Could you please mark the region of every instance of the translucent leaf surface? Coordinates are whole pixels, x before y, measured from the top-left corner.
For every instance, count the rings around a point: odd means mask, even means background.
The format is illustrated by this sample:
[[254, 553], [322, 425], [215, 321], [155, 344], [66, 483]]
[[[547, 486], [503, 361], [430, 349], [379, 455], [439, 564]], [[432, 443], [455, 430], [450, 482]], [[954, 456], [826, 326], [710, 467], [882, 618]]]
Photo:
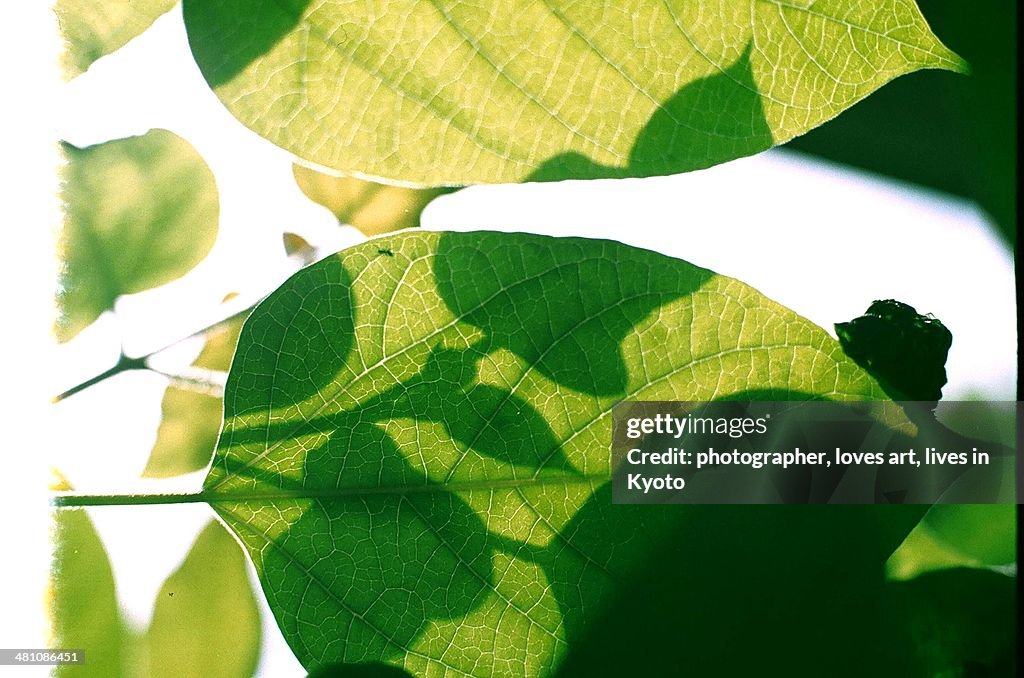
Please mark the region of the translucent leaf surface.
[[184, 0], [184, 12], [191, 48], [203, 75], [227, 107], [248, 127], [302, 158], [337, 171], [430, 185], [666, 174], [702, 168], [770, 148], [827, 121], [894, 77], [922, 68], [963, 69], [963, 62], [935, 38], [912, 0], [701, 2], [634, 0], [628, 2], [393, 0], [386, 2], [281, 0]]
[[[418, 675], [433, 671], [462, 676], [549, 674], [599, 620], [601, 613], [642, 569], [686, 561], [696, 577], [678, 591], [710, 591], [754, 564], [743, 554], [754, 546], [764, 572], [811, 572], [818, 583], [879, 591], [885, 562], [923, 513], [917, 507], [763, 507], [611, 506], [610, 491], [611, 406], [622, 399], [702, 400], [742, 394], [752, 398], [882, 398], [881, 389], [824, 331], [739, 282], [661, 255], [611, 242], [514, 234], [405, 232], [346, 250], [299, 272], [256, 308], [243, 329], [226, 388], [224, 427], [205, 487], [209, 501], [247, 546], [281, 629], [301, 662], [311, 670], [331, 664], [389, 662]], [[648, 589], [645, 598], [656, 608], [669, 597]], [[706, 643], [719, 627], [707, 627], [689, 643]], [[786, 594], [799, 595], [798, 577], [786, 575]], [[802, 596], [799, 605], [817, 606], [818, 593]], [[804, 624], [808, 633], [824, 634], [827, 624]], [[858, 592], [848, 606], [874, 604]], [[731, 613], [714, 619], [727, 627], [735, 621]], [[782, 541], [802, 551], [765, 547]]]
[[245, 556], [229, 533], [218, 522], [211, 522], [200, 534], [181, 567], [165, 581], [156, 600], [152, 621], [146, 637], [148, 652], [148, 675], [154, 678], [166, 677], [199, 676], [210, 678], [241, 678], [252, 675], [256, 667], [260, 645], [260, 622], [258, 608], [247, 577]]
[[67, 157], [64, 191], [66, 213], [63, 252], [65, 266], [59, 303], [63, 316], [58, 328], [58, 339], [67, 341], [113, 306], [119, 295], [140, 292], [180, 277], [202, 260], [212, 247], [218, 228], [218, 195], [212, 172], [190, 144], [167, 130], [153, 130], [142, 136], [122, 139], [83, 148], [64, 144]]
[[299, 165], [294, 165], [293, 170], [296, 181], [302, 191], [312, 200], [330, 210], [341, 223], [353, 226], [365, 234], [370, 236], [382, 234], [420, 225], [420, 217], [425, 207], [437, 196], [446, 193], [447, 189], [420, 189], [386, 185], [351, 177], [333, 176]]
[[151, 25], [155, 19], [172, 8], [177, 0], [57, 0], [54, 7], [66, 45], [63, 60], [66, 74], [71, 77], [84, 71], [97, 59], [115, 51]]

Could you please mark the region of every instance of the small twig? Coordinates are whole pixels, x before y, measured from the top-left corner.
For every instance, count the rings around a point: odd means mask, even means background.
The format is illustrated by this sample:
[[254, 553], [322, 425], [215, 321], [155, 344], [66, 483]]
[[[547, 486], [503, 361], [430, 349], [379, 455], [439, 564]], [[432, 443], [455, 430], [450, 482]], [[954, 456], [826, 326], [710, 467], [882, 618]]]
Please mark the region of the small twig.
[[[152, 368], [148, 363], [149, 359], [158, 354], [191, 338], [204, 335], [225, 324], [237, 319], [246, 317], [267, 295], [264, 295], [243, 309], [232, 314], [142, 356], [131, 358], [125, 355], [122, 351], [117, 363], [112, 367], [78, 384], [54, 397], [50, 402], [57, 403], [77, 393], [125, 371], [140, 369], [145, 369], [165, 374]], [[308, 247], [302, 251], [290, 254], [289, 259], [297, 265], [295, 271], [316, 261], [320, 256], [319, 248]], [[173, 378], [177, 375], [164, 375]]]
[[147, 369], [152, 370], [148, 363], [149, 359], [158, 354], [191, 338], [204, 335], [225, 324], [248, 315], [259, 301], [258, 300], [242, 310], [221, 319], [144, 355], [137, 357], [128, 357], [122, 352], [116, 364], [110, 368], [76, 385], [54, 397], [50, 402], [57, 403], [69, 397], [123, 372], [134, 370]]

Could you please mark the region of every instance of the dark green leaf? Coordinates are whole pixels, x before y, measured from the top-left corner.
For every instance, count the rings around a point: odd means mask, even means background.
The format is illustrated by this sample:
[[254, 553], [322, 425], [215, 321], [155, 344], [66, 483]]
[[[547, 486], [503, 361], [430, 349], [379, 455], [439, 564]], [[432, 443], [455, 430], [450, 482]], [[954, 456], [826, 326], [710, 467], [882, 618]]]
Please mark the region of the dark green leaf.
[[[654, 510], [610, 505], [610, 407], [620, 400], [701, 400], [756, 393], [764, 397], [882, 398], [882, 391], [824, 331], [737, 281], [668, 257], [606, 241], [485, 233], [453, 234], [409, 232], [374, 240], [302, 270], [256, 308], [243, 330], [227, 384], [224, 428], [205, 488], [215, 508], [248, 548], [285, 637], [304, 666], [384, 661], [416, 674], [447, 670], [474, 675], [534, 675], [550, 672], [655, 550], [670, 544], [692, 554], [694, 571], [709, 576], [730, 558], [746, 561], [747, 533], [763, 523], [760, 512], [673, 506]], [[813, 572], [849, 567], [838, 583], [871, 571], [880, 580], [883, 564], [920, 516], [918, 509], [786, 512], [767, 533], [800, 547]]]
[[946, 382], [945, 362], [953, 338], [950, 332], [936, 317], [920, 315], [913, 307], [894, 300], [874, 301], [864, 315], [845, 323], [836, 323], [835, 328], [844, 352], [875, 377], [893, 400], [935, 402], [941, 398], [941, 390]]

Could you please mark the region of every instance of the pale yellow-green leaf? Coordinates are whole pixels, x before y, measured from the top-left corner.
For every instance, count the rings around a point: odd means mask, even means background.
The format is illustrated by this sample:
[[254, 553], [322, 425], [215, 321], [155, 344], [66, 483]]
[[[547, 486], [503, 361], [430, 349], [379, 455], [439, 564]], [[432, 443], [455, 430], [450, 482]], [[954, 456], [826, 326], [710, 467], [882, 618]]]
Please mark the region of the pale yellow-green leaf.
[[145, 638], [148, 654], [148, 677], [153, 678], [179, 678], [189, 676], [208, 678], [244, 678], [252, 675], [256, 667], [260, 646], [260, 618], [253, 592], [248, 582], [245, 557], [239, 546], [218, 522], [211, 522], [200, 534], [184, 562], [164, 583], [158, 594], [150, 627]]
[[593, 0], [383, 0], [377, 3], [360, 0], [183, 0], [191, 51], [209, 84], [232, 113], [248, 127], [303, 159], [339, 172], [421, 185], [442, 185], [665, 174], [698, 169], [767, 149], [829, 120], [893, 78], [923, 68], [965, 69], [964, 62], [934, 37], [913, 0], [751, 0]]
[[176, 0], [57, 0], [54, 6], [62, 36], [66, 42], [66, 49], [62, 56], [66, 77], [72, 77], [84, 71], [97, 59], [115, 51], [149, 27], [155, 19], [169, 10], [176, 4]]
[[297, 184], [307, 197], [330, 210], [341, 223], [353, 226], [368, 236], [377, 235], [420, 225], [420, 216], [427, 204], [439, 195], [446, 193], [445, 189], [420, 189], [392, 186], [350, 177], [333, 176], [296, 164], [293, 171]]
[[57, 677], [107, 678], [120, 675], [127, 664], [131, 639], [122, 619], [116, 595], [112, 568], [105, 549], [85, 510], [62, 509], [56, 513], [55, 550], [52, 574], [51, 617], [53, 632], [53, 648], [85, 649], [86, 663], [79, 665], [61, 665], [56, 672]]

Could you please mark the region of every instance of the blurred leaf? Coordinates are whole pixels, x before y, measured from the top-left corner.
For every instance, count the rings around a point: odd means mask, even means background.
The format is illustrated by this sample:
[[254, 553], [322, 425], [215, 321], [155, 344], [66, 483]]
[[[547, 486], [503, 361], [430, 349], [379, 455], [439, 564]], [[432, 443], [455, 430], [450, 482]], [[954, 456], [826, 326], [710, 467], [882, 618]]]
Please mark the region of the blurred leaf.
[[[214, 450], [222, 421], [223, 407], [221, 395], [184, 387], [172, 382], [165, 391], [162, 406], [162, 416], [155, 443], [143, 473], [143, 477], [168, 477], [199, 470], [209, 463]], [[211, 370], [227, 371], [236, 347], [244, 318], [236, 318], [213, 329], [207, 334], [205, 345], [192, 366]]]
[[64, 193], [66, 208], [63, 255], [66, 266], [59, 303], [64, 317], [56, 329], [61, 342], [71, 339], [106, 310], [111, 310], [119, 295], [141, 292], [181, 277], [206, 256], [215, 241], [218, 227], [218, 194], [212, 173], [190, 144], [166, 130], [153, 130], [142, 136], [122, 139], [80, 149], [64, 143], [67, 159]]
[[255, 598], [248, 581], [245, 556], [233, 538], [214, 520], [200, 534], [181, 567], [166, 580], [158, 594], [151, 624], [146, 637], [149, 654], [149, 676], [175, 678], [186, 676], [202, 676], [206, 678], [241, 678], [252, 675], [256, 668], [260, 646], [260, 618]]
[[923, 522], [915, 527], [886, 563], [886, 571], [889, 579], [899, 581], [911, 579], [926, 572], [961, 567], [978, 567], [982, 564], [977, 560], [952, 549], [934, 536]]
[[56, 0], [54, 7], [63, 37], [67, 43], [66, 52], [61, 56], [68, 79], [83, 72], [97, 59], [120, 48], [151, 25], [155, 19], [169, 10], [176, 4], [176, 0]]
[[934, 72], [897, 80], [832, 122], [792, 141], [791, 148], [975, 200], [994, 218], [1004, 238], [1012, 244], [1016, 239], [1018, 118], [1017, 105], [1018, 36], [1017, 1], [1005, 0], [979, 4], [936, 0], [917, 0], [934, 31], [971, 65], [971, 78], [950, 78]]
[[129, 637], [122, 620], [116, 595], [112, 569], [106, 551], [85, 510], [61, 509], [56, 512], [55, 551], [52, 578], [52, 617], [54, 636], [53, 647], [85, 650], [85, 663], [81, 665], [64, 665], [57, 668], [56, 675], [63, 676], [108, 678], [122, 675], [122, 670], [127, 661]]
[[353, 226], [368, 236], [372, 236], [420, 225], [420, 216], [424, 209], [435, 197], [447, 193], [449, 189], [417, 189], [386, 185], [350, 177], [335, 177], [297, 164], [293, 166], [293, 175], [300, 188], [307, 197], [330, 210], [341, 223]]
[[305, 239], [297, 234], [289, 232], [285, 232], [282, 236], [283, 245], [287, 256], [292, 257], [296, 257], [305, 264], [311, 263], [316, 260], [317, 249]]
[[[337, 662], [395, 664], [414, 674], [531, 675], [550, 673], [627, 581], [644, 578], [642, 565], [664, 544], [683, 550], [695, 575], [687, 591], [729, 590], [739, 566], [781, 574], [799, 560], [824, 581], [882, 586], [883, 564], [924, 512], [918, 507], [772, 507], [771, 530], [763, 507], [611, 506], [610, 408], [622, 400], [701, 400], [755, 392], [774, 398], [883, 399], [883, 390], [824, 331], [740, 282], [662, 255], [608, 241], [512, 234], [407, 231], [353, 247], [297, 273], [256, 308], [243, 329], [226, 387], [224, 427], [204, 489], [210, 503], [246, 545], [286, 640], [307, 669]], [[833, 608], [822, 587], [784, 589], [808, 620], [852, 614], [848, 607]], [[721, 608], [721, 643], [739, 611], [711, 597], [706, 606]], [[699, 625], [708, 613], [686, 604], [676, 609], [681, 624]], [[762, 529], [761, 546], [751, 560], [750, 539]], [[857, 618], [878, 620], [868, 609]]]
[[1000, 504], [986, 505], [950, 505], [935, 505], [925, 517], [923, 525], [935, 539], [950, 549], [985, 565], [1005, 565], [1016, 561], [1017, 526], [1016, 506]]
[[232, 113], [253, 130], [306, 161], [338, 171], [425, 186], [666, 174], [698, 169], [764, 150], [828, 121], [893, 78], [923, 68], [964, 69], [963, 61], [935, 39], [914, 3], [897, 0], [738, 3], [702, 2], [529, 2], [517, 0], [496, 4], [400, 0], [381, 6], [353, 0], [328, 3], [237, 0], [183, 0], [191, 50], [208, 83]]
[[1016, 670], [1017, 626], [1017, 586], [1015, 578], [986, 570], [968, 569], [952, 569], [924, 574], [909, 581], [890, 584], [890, 615], [900, 615], [912, 631], [906, 648], [916, 656], [921, 665], [918, 675], [973, 678], [1010, 678], [1019, 675]]

